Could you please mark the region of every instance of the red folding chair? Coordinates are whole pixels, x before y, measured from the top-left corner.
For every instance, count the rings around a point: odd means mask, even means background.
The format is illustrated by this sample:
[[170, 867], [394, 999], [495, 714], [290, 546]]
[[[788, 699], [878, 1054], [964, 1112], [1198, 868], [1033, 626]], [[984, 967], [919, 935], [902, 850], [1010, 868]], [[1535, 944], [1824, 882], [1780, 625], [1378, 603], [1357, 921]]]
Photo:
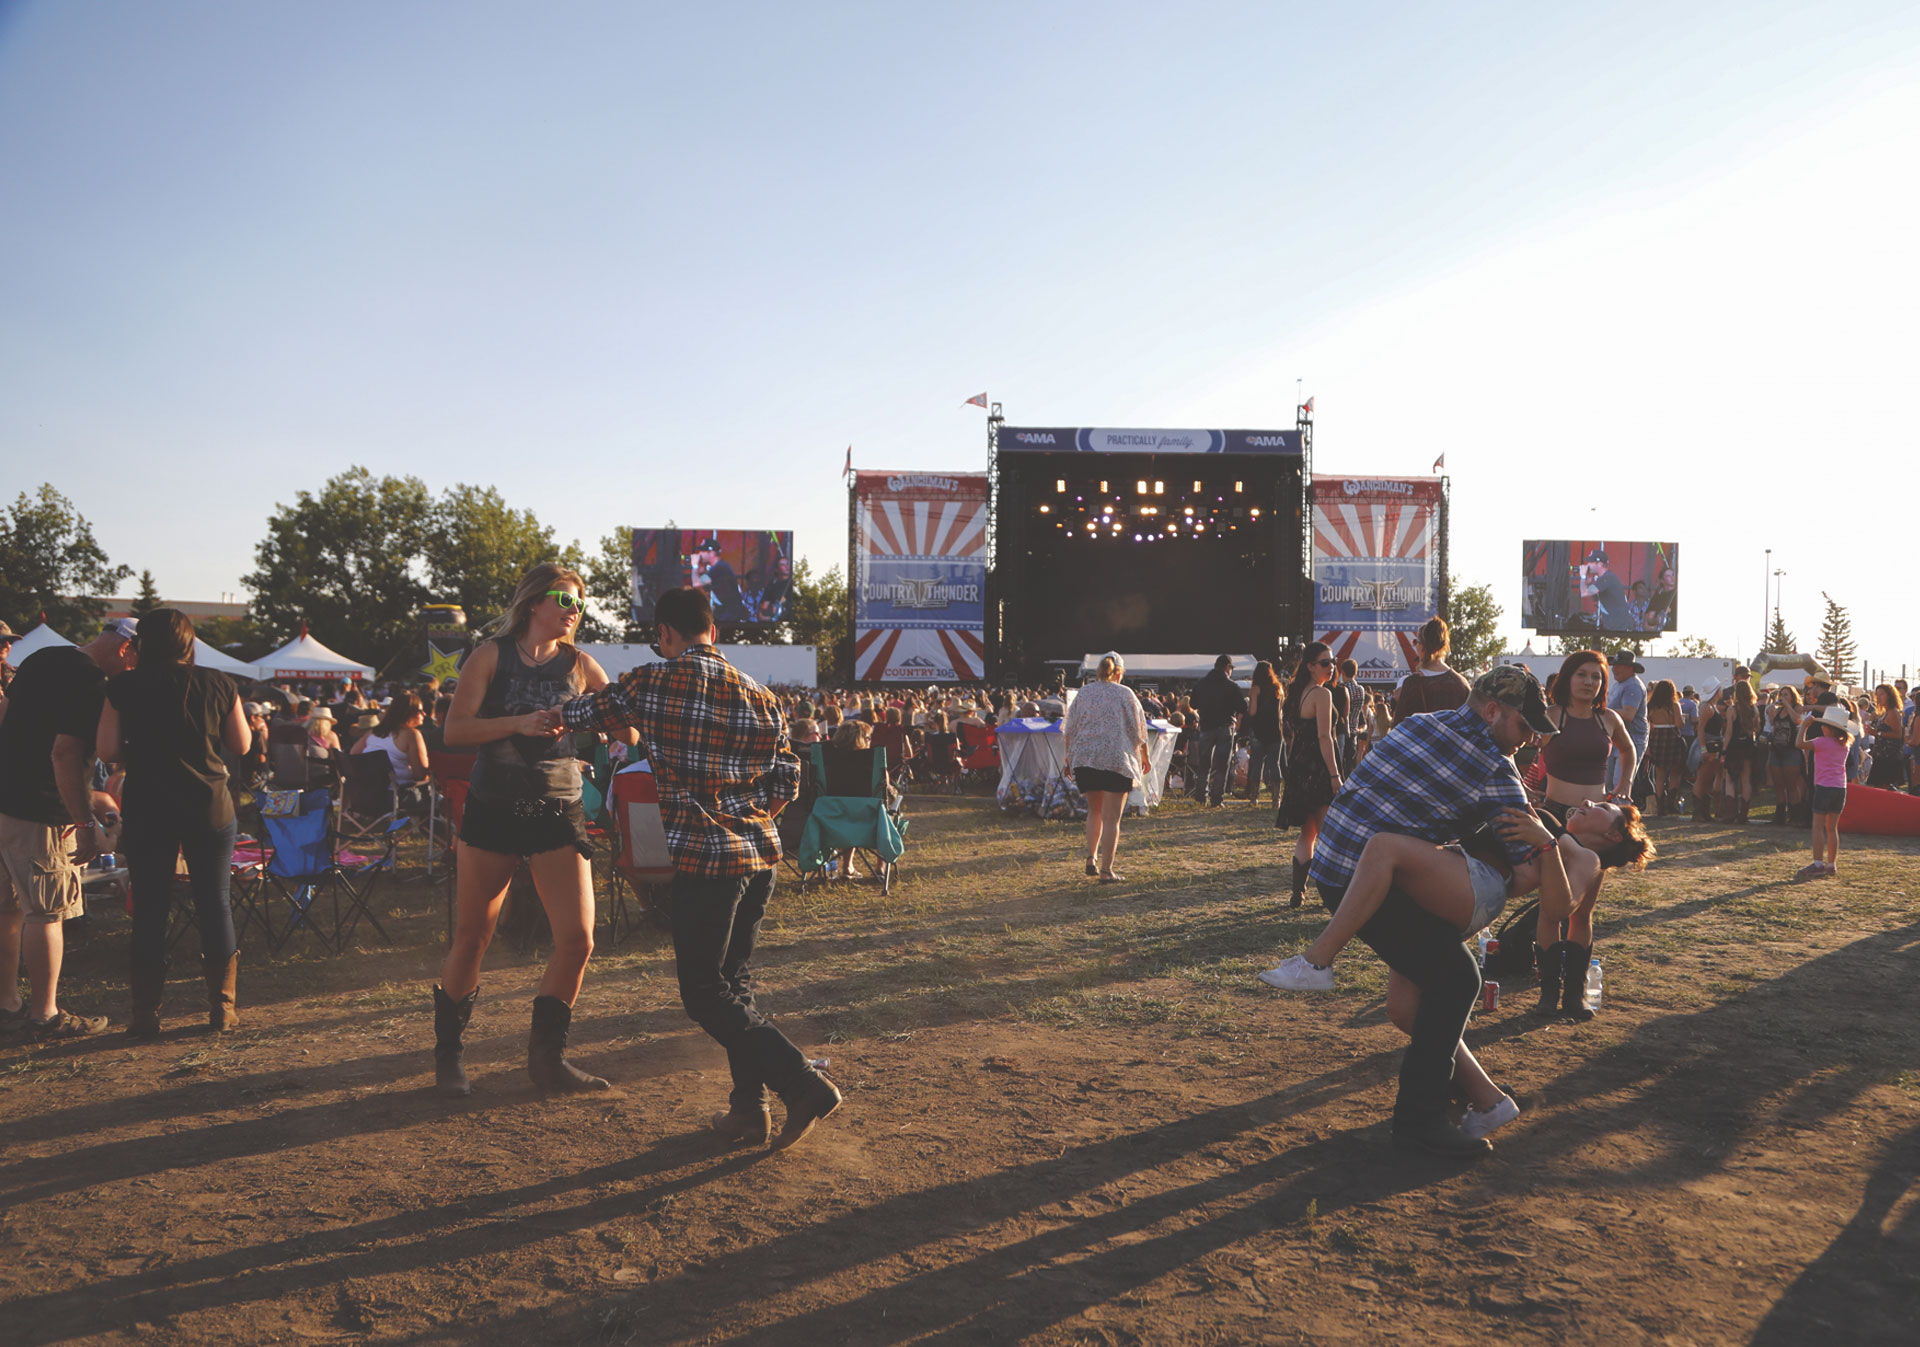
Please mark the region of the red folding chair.
[[609, 809], [618, 843], [610, 888], [614, 904], [609, 919], [616, 940], [638, 927], [638, 917], [627, 910], [626, 891], [631, 890], [637, 909], [665, 912], [665, 904], [658, 899], [658, 890], [672, 880], [675, 871], [667, 844], [655, 776], [648, 770], [626, 770], [611, 777]]
[[1000, 769], [1000, 755], [997, 743], [997, 733], [993, 728], [961, 722], [957, 727], [961, 743], [961, 763], [970, 776], [983, 777], [997, 783]]

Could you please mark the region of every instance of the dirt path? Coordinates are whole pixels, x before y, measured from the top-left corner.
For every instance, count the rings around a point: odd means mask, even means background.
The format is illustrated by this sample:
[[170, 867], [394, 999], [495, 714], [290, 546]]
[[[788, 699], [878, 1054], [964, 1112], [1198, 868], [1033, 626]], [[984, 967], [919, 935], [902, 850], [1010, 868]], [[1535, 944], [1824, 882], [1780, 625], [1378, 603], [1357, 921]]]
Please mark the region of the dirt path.
[[[472, 1034], [476, 1096], [453, 1106], [430, 1095], [428, 988], [439, 956], [432, 889], [402, 888], [393, 950], [245, 965], [243, 1031], [219, 1042], [190, 1030], [194, 987], [182, 976], [169, 987], [167, 1039], [0, 1046], [0, 1340], [23, 1347], [70, 1342], [688, 1343], [1637, 1342], [1910, 1342], [1920, 1296], [1920, 1076], [1912, 992], [1920, 952], [1911, 845], [1863, 846], [1847, 878], [1820, 889], [1784, 881], [1799, 861], [1758, 830], [1670, 834], [1662, 866], [1609, 892], [1601, 923], [1609, 1003], [1587, 1027], [1534, 1019], [1519, 988], [1469, 1038], [1526, 1109], [1487, 1162], [1464, 1169], [1392, 1153], [1384, 1129], [1401, 1040], [1384, 1021], [1371, 956], [1343, 964], [1341, 993], [1317, 998], [1264, 994], [1249, 975], [1318, 925], [1272, 904], [1274, 833], [1251, 814], [1175, 810], [1127, 829], [1128, 884], [1096, 890], [1077, 875], [1071, 834], [962, 799], [915, 799], [914, 850], [891, 903], [864, 891], [784, 897], [760, 966], [767, 1006], [809, 1050], [831, 1058], [849, 1105], [799, 1151], [728, 1151], [703, 1129], [727, 1090], [724, 1057], [680, 1015], [666, 949], [643, 938], [598, 954], [578, 1012], [575, 1055], [619, 1088], [588, 1100], [537, 1100], [520, 1067], [536, 961], [495, 951]], [[110, 926], [74, 952], [68, 999], [120, 1013], [125, 931]]]

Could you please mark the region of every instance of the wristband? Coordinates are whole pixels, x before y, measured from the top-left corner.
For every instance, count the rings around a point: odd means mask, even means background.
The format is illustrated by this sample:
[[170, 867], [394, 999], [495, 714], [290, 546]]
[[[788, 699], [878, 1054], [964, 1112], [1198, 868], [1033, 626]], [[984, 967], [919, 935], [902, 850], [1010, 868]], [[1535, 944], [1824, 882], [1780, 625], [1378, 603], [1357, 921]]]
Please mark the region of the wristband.
[[1549, 851], [1554, 849], [1554, 843], [1549, 842], [1538, 845], [1530, 850], [1522, 864], [1529, 863]]

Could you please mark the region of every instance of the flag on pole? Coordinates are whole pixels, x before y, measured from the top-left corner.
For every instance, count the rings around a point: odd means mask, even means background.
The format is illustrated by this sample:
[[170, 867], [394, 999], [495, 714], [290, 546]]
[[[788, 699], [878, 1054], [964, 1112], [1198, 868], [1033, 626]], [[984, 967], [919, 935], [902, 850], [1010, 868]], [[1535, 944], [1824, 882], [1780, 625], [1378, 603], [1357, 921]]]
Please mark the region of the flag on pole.
[[1310, 396], [1303, 405], [1303, 409], [1306, 415], [1312, 416], [1314, 408], [1314, 399]]
[[851, 445], [849, 445], [846, 454], [845, 466], [843, 470], [843, 478], [850, 477], [853, 470]]
[[978, 406], [984, 408], [988, 407], [988, 394], [984, 392], [966, 400], [962, 405]]
[[1445, 455], [1443, 451], [1436, 459], [1432, 466], [1431, 471], [1437, 473], [1444, 467], [1445, 461]]

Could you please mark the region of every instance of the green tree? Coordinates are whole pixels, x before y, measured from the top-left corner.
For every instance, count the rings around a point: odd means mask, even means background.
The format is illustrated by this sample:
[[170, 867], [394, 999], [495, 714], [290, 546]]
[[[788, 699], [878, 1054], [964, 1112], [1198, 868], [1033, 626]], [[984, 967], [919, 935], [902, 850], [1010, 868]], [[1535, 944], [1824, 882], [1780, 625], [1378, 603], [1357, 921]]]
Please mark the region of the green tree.
[[129, 567], [112, 565], [99, 545], [87, 520], [50, 484], [42, 484], [35, 494], [21, 493], [0, 521], [0, 617], [21, 633], [38, 623], [43, 612], [54, 629], [74, 639], [88, 639], [105, 610], [105, 601], [132, 572]]
[[1764, 653], [1795, 653], [1797, 649], [1797, 639], [1786, 627], [1779, 613], [1776, 610], [1764, 646]]
[[1497, 627], [1504, 610], [1494, 599], [1491, 586], [1484, 584], [1461, 587], [1457, 577], [1449, 577], [1450, 596], [1448, 621], [1451, 646], [1450, 665], [1470, 677], [1486, 670], [1505, 652], [1506, 644]]
[[642, 641], [652, 639], [650, 625], [632, 621], [632, 575], [631, 528], [623, 526], [601, 539], [595, 550], [584, 556], [579, 569], [586, 583], [589, 604], [582, 630], [583, 639], [599, 641]]
[[802, 558], [792, 569], [793, 593], [783, 627], [792, 643], [815, 645], [817, 673], [822, 682], [843, 681], [843, 673], [852, 671], [852, 640], [849, 628], [848, 586], [837, 564], [816, 578], [808, 562]]
[[477, 632], [507, 609], [520, 577], [531, 567], [544, 561], [563, 560], [552, 533], [530, 510], [513, 510], [496, 489], [459, 484], [446, 490], [432, 508], [425, 533], [423, 562], [434, 602], [458, 602], [465, 611], [470, 631]]
[[249, 617], [244, 618], [230, 617], [203, 617], [195, 621], [196, 632], [201, 640], [245, 662], [254, 662], [283, 643]]
[[1837, 680], [1850, 683], [1856, 670], [1857, 648], [1852, 636], [1849, 611], [1837, 603], [1823, 591], [1822, 596], [1826, 606], [1816, 651], [1817, 657]]
[[325, 482], [318, 494], [299, 492], [294, 504], [279, 506], [268, 521], [268, 534], [256, 547], [256, 569], [242, 579], [252, 592], [251, 615], [260, 626], [284, 640], [296, 634], [304, 621], [316, 639], [348, 656], [378, 666], [412, 633], [420, 605], [427, 600], [422, 561], [434, 519], [433, 503], [424, 483], [416, 477], [375, 477], [364, 467], [354, 467]]
[[1697, 636], [1688, 636], [1675, 639], [1674, 651], [1675, 657], [1694, 658], [1716, 658], [1723, 657], [1711, 639]]
[[150, 570], [143, 569], [139, 576], [139, 587], [132, 609], [133, 616], [138, 617], [162, 605], [161, 598]]

